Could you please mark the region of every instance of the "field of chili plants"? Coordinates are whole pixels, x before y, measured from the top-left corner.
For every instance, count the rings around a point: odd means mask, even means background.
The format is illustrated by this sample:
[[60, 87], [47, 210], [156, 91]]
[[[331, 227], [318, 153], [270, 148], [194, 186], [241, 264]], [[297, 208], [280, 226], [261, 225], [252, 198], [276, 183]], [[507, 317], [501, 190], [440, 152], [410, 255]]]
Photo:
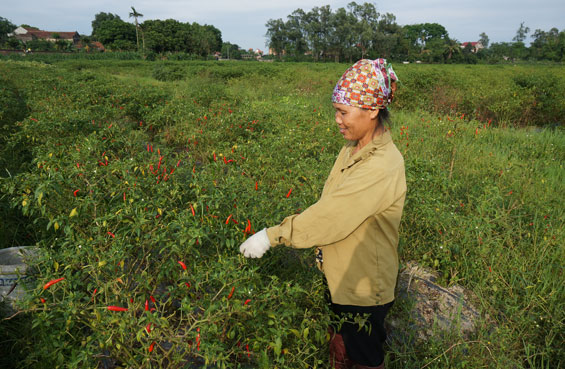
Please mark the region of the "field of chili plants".
[[[244, 259], [238, 252], [239, 244], [250, 234], [280, 222], [287, 215], [302, 211], [316, 201], [343, 141], [335, 125], [329, 97], [335, 82], [348, 65], [275, 63], [104, 61], [73, 60], [50, 63], [0, 60], [0, 166], [0, 248], [34, 244], [40, 251], [30, 266], [27, 296], [17, 315], [5, 314], [0, 323], [0, 367], [33, 368], [202, 368], [327, 368], [329, 311], [325, 301], [322, 277], [314, 265], [313, 251], [276, 247], [261, 259]], [[396, 69], [402, 82], [392, 110], [391, 132], [406, 161], [408, 195], [401, 229], [400, 262], [414, 261], [438, 271], [442, 285], [459, 284], [474, 292], [482, 318], [473, 337], [463, 337], [458, 331], [440, 332], [426, 343], [418, 342], [408, 302], [395, 303], [391, 315], [402, 323], [388, 345], [387, 368], [560, 368], [563, 364], [565, 293], [563, 270], [564, 251], [565, 143], [563, 132], [565, 73], [556, 67], [444, 66], [399, 65]]]

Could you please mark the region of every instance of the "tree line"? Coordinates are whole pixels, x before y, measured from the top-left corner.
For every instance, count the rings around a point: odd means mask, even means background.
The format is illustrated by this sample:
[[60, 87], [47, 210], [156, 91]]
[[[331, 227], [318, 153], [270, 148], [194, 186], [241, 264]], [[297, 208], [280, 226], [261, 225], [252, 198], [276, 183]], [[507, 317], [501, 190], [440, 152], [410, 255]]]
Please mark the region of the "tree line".
[[132, 7], [131, 17], [135, 18], [135, 24], [124, 21], [117, 15], [103, 12], [96, 14], [92, 24], [92, 39], [100, 42], [107, 48], [114, 50], [140, 50], [158, 53], [171, 52], [183, 52], [196, 55], [206, 56], [222, 49], [222, 35], [220, 30], [211, 25], [201, 25], [197, 23], [184, 23], [173, 19], [161, 20], [149, 20], [139, 23], [137, 19], [143, 16]]
[[462, 63], [495, 62], [506, 59], [565, 61], [565, 32], [554, 28], [547, 32], [539, 29], [532, 33], [533, 42], [528, 48], [524, 42], [530, 30], [522, 22], [513, 41], [489, 44], [489, 38], [484, 32], [479, 35], [480, 46], [476, 47], [471, 44], [462, 47], [460, 42], [450, 37], [447, 30], [441, 25], [436, 23], [425, 23], [401, 26], [397, 24], [395, 15], [390, 13], [380, 14], [373, 4], [351, 2], [345, 7], [332, 11], [329, 5], [314, 8], [307, 12], [298, 8], [285, 18], [271, 19], [266, 23], [267, 44], [272, 52], [282, 59], [325, 61], [351, 61], [367, 57], [371, 58], [382, 57], [398, 61], [418, 61], [440, 63]]
[[[351, 3], [334, 11], [328, 5], [312, 8], [309, 12], [298, 8], [284, 19], [270, 19], [266, 24], [266, 38], [269, 49], [278, 59], [312, 61], [351, 61], [367, 57], [371, 58], [382, 57], [396, 61], [418, 61], [436, 63], [494, 63], [504, 60], [546, 60], [558, 62], [565, 61], [565, 30], [560, 31], [556, 28], [546, 31], [538, 29], [531, 33], [532, 42], [529, 47], [524, 43], [531, 30], [522, 22], [512, 42], [490, 43], [488, 37], [484, 32], [479, 35], [480, 48], [468, 43], [464, 48], [459, 41], [450, 37], [446, 28], [437, 23], [424, 23], [401, 26], [397, 24], [395, 15], [390, 13], [380, 14], [372, 3]], [[238, 45], [223, 41], [221, 31], [212, 25], [201, 25], [197, 23], [185, 23], [172, 19], [138, 21], [144, 16], [132, 7], [129, 16], [135, 23], [123, 21], [117, 14], [101, 12], [95, 15], [92, 25], [92, 35], [80, 38], [83, 46], [95, 41], [101, 42], [108, 51], [140, 51], [146, 53], [183, 53], [204, 57], [220, 52], [223, 58], [239, 59], [246, 54], [253, 54], [252, 50], [242, 50]], [[72, 50], [73, 45], [63, 40], [54, 43], [42, 40], [29, 41], [25, 44], [7, 35], [17, 27], [6, 19], [0, 16], [0, 47], [15, 49], [31, 48], [35, 50]]]

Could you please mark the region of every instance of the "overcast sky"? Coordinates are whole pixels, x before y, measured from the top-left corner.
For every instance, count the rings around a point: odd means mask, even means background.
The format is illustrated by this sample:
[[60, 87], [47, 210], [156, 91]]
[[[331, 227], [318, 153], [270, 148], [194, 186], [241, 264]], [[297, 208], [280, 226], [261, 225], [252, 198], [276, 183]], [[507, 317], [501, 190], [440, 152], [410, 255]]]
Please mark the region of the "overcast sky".
[[[46, 31], [77, 31], [82, 35], [91, 35], [91, 23], [96, 13], [103, 12], [116, 14], [126, 21], [134, 21], [128, 16], [132, 5], [144, 16], [139, 20], [154, 19], [175, 19], [182, 22], [196, 22], [200, 24], [210, 24], [221, 30], [223, 41], [234, 43], [244, 48], [265, 49], [266, 22], [270, 19], [285, 18], [295, 10], [300, 8], [308, 12], [312, 7], [330, 5], [332, 12], [341, 7], [346, 7], [351, 0], [339, 1], [283, 0], [132, 0], [128, 1], [118, 0], [28, 0], [22, 1], [0, 0], [0, 17], [6, 18], [16, 25], [28, 24]], [[530, 28], [532, 33], [537, 29], [548, 31], [554, 27], [560, 30], [565, 30], [565, 0], [434, 0], [420, 1], [400, 0], [370, 2], [376, 5], [378, 12], [395, 14], [398, 24], [403, 25], [421, 23], [438, 23], [446, 28], [450, 36], [462, 42], [469, 41], [478, 41], [480, 33], [486, 32], [491, 42], [511, 42], [522, 21]], [[359, 5], [365, 1], [358, 0]]]

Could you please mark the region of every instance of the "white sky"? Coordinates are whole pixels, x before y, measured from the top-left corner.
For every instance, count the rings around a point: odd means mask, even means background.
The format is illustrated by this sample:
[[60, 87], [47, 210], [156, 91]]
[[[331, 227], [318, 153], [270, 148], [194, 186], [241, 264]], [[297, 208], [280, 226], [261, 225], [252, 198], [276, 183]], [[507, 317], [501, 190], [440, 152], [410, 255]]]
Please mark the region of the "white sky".
[[[117, 14], [124, 20], [134, 22], [128, 15], [133, 5], [139, 13], [145, 15], [139, 20], [154, 19], [175, 19], [182, 22], [196, 22], [200, 24], [211, 24], [221, 30], [223, 41], [234, 43], [245, 49], [252, 48], [266, 49], [265, 44], [266, 22], [270, 19], [286, 18], [290, 13], [299, 8], [308, 11], [314, 7], [329, 5], [333, 11], [341, 7], [346, 7], [352, 0], [240, 0], [132, 0], [128, 1], [118, 0], [28, 0], [22, 1], [0, 0], [0, 17], [6, 18], [16, 25], [27, 24], [48, 31], [76, 31], [84, 35], [91, 35], [91, 23], [96, 13], [103, 12]], [[511, 42], [522, 21], [530, 28], [532, 33], [537, 29], [548, 31], [554, 27], [560, 30], [565, 30], [565, 0], [429, 0], [425, 1], [403, 0], [389, 0], [377, 2], [371, 1], [380, 13], [391, 13], [396, 16], [398, 24], [403, 25], [421, 23], [439, 23], [446, 28], [451, 38], [455, 38], [461, 42], [479, 40], [479, 33], [486, 32], [491, 42]], [[366, 1], [357, 0], [358, 5]]]

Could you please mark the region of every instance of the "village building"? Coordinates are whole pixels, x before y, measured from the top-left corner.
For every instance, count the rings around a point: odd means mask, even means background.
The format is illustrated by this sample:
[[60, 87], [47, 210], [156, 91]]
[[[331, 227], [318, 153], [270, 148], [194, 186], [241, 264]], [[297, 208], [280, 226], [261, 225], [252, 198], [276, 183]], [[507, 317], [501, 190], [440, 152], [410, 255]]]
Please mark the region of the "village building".
[[80, 36], [78, 32], [61, 32], [49, 31], [37, 30], [25, 27], [18, 27], [10, 35], [23, 42], [26, 42], [34, 40], [45, 40], [51, 42], [56, 42], [60, 40], [68, 41], [76, 46], [80, 40]]
[[460, 45], [461, 49], [465, 49], [470, 43], [471, 47], [471, 51], [474, 53], [476, 53], [480, 50], [484, 48], [484, 47], [481, 42], [465, 42]]

